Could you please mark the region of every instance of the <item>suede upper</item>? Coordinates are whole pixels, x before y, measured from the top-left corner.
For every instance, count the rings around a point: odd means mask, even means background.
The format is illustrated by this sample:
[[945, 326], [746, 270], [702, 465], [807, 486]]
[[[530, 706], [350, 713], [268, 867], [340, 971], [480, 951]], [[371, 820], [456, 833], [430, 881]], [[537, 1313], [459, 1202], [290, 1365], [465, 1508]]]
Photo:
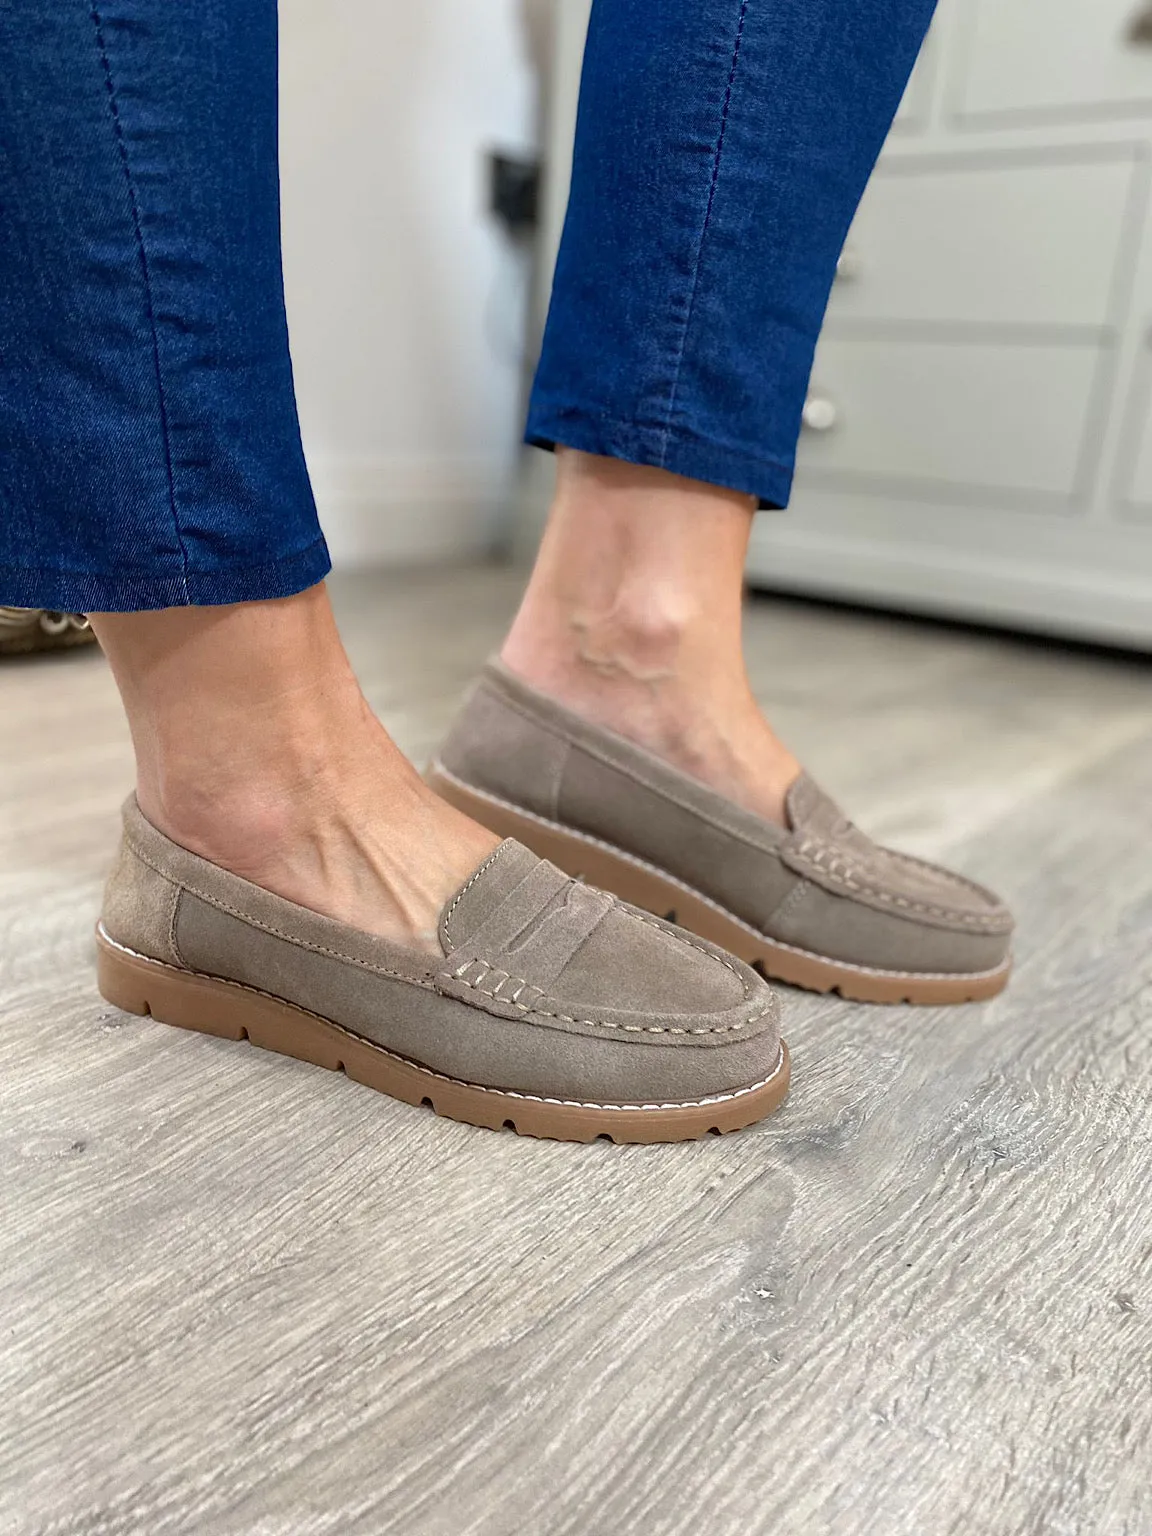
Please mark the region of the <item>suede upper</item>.
[[595, 726], [518, 679], [498, 661], [491, 661], [472, 691], [439, 755], [444, 769], [464, 783], [546, 820], [609, 844], [663, 871], [722, 906], [741, 922], [778, 942], [858, 966], [908, 974], [985, 973], [1005, 963], [1012, 930], [1011, 915], [991, 892], [936, 865], [878, 846], [852, 825], [806, 774], [799, 777], [786, 798], [787, 826], [776, 825], [743, 808], [614, 732]]
[[691, 1101], [734, 1092], [771, 1077], [779, 1062], [778, 1004], [771, 990], [757, 974], [725, 952], [568, 877], [512, 840], [503, 842], [446, 905], [440, 921], [440, 957], [348, 927], [251, 884], [173, 843], [146, 820], [132, 798], [124, 807], [124, 839], [106, 891], [102, 924], [111, 941], [154, 960], [259, 990], [293, 1003], [422, 1066], [457, 1080], [529, 1095], [607, 1104]]

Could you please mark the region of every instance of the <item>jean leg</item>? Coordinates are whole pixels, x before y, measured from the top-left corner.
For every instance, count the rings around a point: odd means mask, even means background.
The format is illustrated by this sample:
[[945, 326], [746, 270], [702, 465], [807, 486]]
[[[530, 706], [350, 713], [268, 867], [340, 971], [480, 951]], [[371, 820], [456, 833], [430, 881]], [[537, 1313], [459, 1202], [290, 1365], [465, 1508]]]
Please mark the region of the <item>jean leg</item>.
[[25, 0], [0, 7], [0, 432], [0, 603], [78, 611], [128, 610], [284, 596], [315, 583], [329, 568], [300, 444], [288, 347], [280, 261], [275, 0]]
[[570, 198], [526, 436], [541, 446], [559, 443], [748, 492], [770, 505], [786, 505], [807, 382], [839, 252], [931, 19], [932, 0], [594, 0], [585, 58]]

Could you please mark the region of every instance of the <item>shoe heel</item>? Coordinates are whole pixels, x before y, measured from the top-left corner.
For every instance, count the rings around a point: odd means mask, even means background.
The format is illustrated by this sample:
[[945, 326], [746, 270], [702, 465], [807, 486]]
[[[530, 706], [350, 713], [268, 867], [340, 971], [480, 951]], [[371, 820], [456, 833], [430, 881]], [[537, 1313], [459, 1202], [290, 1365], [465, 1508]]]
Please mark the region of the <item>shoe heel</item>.
[[247, 1030], [238, 1018], [229, 1016], [230, 1011], [213, 1006], [198, 978], [183, 975], [173, 968], [141, 956], [127, 954], [114, 946], [97, 930], [97, 982], [99, 991], [106, 1001], [127, 1012], [140, 1016], [151, 1016], [159, 1022], [232, 1040], [246, 1039]]

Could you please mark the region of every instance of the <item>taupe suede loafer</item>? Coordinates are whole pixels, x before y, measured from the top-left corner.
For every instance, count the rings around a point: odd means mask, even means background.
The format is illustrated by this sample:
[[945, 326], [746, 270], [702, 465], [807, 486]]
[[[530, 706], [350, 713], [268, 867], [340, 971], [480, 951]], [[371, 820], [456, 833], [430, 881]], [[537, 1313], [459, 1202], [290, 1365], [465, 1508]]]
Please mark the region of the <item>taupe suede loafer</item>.
[[115, 1006], [175, 1025], [254, 1044], [335, 1070], [389, 1095], [468, 1123], [564, 1140], [677, 1141], [748, 1126], [778, 1106], [788, 1090], [788, 1054], [779, 1037], [777, 999], [760, 976], [721, 950], [571, 879], [515, 841], [504, 841], [444, 907], [439, 927], [440, 956], [400, 946], [319, 915], [250, 883], [172, 843], [144, 818], [133, 798], [124, 808], [124, 835], [97, 931], [99, 990]]
[[427, 778], [443, 797], [501, 835], [514, 836], [563, 869], [684, 926], [779, 980], [864, 1001], [937, 1004], [987, 998], [1002, 989], [1010, 973], [1011, 915], [992, 893], [935, 865], [877, 846], [853, 826], [806, 775], [787, 794], [787, 828], [759, 818], [610, 730], [595, 727], [491, 661], [475, 685]]

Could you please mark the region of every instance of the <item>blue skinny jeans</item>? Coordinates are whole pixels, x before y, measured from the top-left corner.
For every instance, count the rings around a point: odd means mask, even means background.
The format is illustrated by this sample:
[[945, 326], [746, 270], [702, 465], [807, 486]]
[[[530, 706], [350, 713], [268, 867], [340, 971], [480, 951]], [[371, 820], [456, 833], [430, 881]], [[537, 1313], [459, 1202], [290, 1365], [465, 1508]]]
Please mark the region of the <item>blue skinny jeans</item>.
[[[0, 604], [74, 611], [123, 611], [285, 597], [322, 579], [329, 565], [301, 451], [284, 308], [279, 240], [275, 0], [19, 0], [0, 9]], [[568, 445], [751, 493], [767, 506], [786, 504], [806, 382], [840, 247], [928, 25], [934, 0], [595, 0], [584, 71], [571, 198], [527, 428], [529, 442]]]

